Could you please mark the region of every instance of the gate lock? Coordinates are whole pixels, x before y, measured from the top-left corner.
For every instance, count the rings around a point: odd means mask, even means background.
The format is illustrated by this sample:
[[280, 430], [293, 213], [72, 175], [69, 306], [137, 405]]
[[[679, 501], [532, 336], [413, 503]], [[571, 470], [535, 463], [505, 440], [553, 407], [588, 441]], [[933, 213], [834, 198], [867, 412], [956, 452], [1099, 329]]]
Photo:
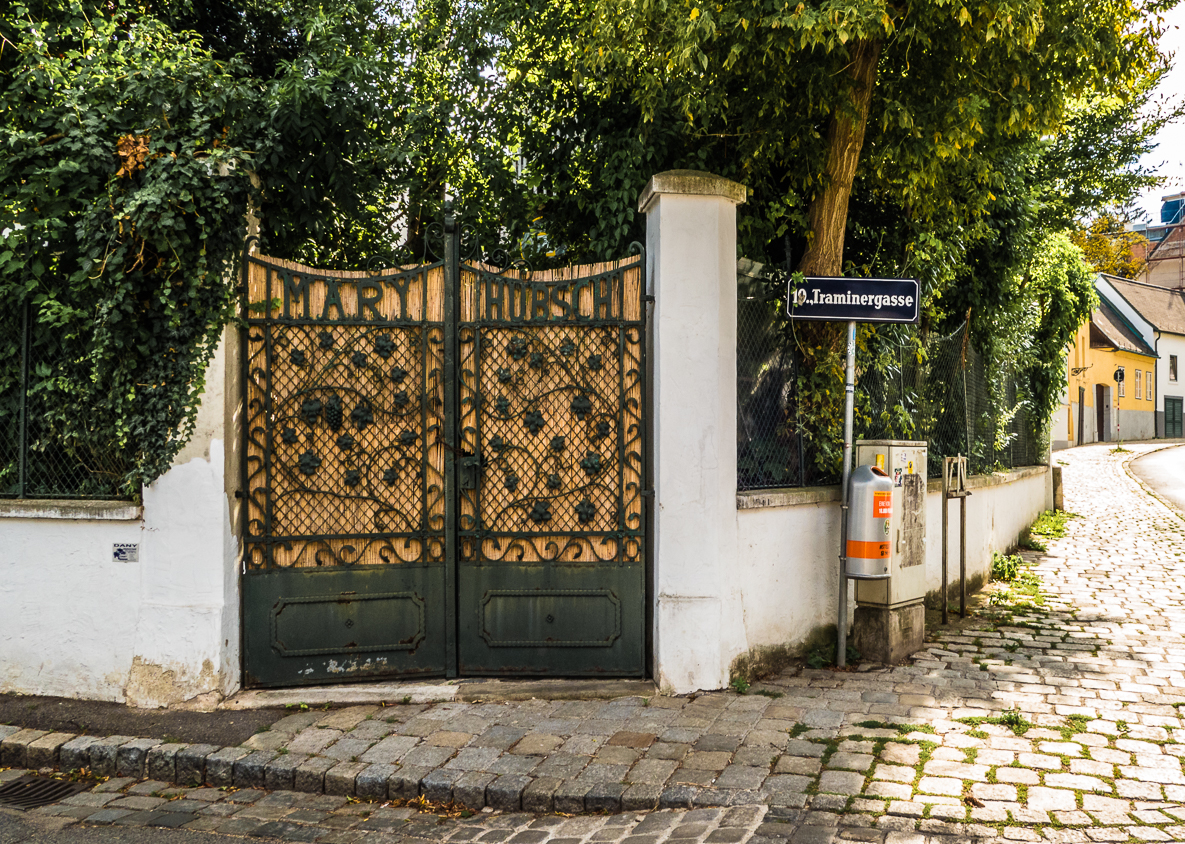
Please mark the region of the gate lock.
[[473, 490], [477, 489], [479, 476], [482, 464], [482, 458], [479, 453], [478, 455], [468, 455], [461, 458], [459, 465], [459, 488], [466, 490]]

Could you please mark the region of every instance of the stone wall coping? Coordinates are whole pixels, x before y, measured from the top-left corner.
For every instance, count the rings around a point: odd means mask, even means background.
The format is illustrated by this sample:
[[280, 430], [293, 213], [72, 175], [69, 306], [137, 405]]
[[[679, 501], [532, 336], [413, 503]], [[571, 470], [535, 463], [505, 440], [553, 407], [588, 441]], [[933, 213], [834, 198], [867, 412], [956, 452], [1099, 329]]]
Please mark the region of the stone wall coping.
[[671, 194], [721, 197], [737, 204], [743, 204], [747, 197], [747, 188], [743, 185], [723, 177], [703, 171], [693, 170], [671, 170], [656, 174], [649, 179], [638, 200], [638, 211], [645, 213], [658, 194]]
[[[826, 486], [799, 488], [779, 488], [738, 492], [736, 498], [738, 511], [793, 506], [813, 505], [841, 501], [840, 484]], [[967, 488], [971, 490], [1009, 484], [1048, 473], [1051, 467], [1044, 465], [1018, 468], [1002, 472], [967, 477]], [[928, 480], [927, 493], [941, 493], [941, 479]]]
[[840, 484], [814, 487], [778, 488], [737, 492], [737, 510], [746, 510], [793, 506], [813, 505], [841, 501]]
[[0, 499], [0, 519], [51, 519], [97, 521], [137, 521], [143, 518], [143, 506], [132, 502], [112, 500], [8, 499]]

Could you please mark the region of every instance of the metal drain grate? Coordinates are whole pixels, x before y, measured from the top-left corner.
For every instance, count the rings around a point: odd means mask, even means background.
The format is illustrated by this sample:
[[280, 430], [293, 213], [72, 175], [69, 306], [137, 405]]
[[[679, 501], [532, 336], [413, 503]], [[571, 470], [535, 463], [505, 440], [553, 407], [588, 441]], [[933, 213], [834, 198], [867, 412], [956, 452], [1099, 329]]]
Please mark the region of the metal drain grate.
[[49, 805], [90, 788], [93, 783], [85, 782], [75, 782], [31, 775], [26, 775], [0, 786], [0, 805], [23, 810]]

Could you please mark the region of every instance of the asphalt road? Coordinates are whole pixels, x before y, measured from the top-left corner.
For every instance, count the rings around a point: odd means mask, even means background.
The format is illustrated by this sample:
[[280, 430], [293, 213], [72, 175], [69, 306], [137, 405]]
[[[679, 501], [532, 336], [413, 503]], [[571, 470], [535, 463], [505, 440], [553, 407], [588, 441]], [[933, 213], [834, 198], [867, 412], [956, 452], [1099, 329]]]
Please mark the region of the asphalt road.
[[9, 694], [0, 694], [0, 724], [10, 724], [26, 728], [94, 735], [123, 735], [193, 743], [206, 743], [227, 746], [239, 745], [262, 728], [266, 728], [287, 714], [283, 709], [269, 709], [234, 711], [196, 712], [182, 710], [138, 709], [117, 703]]
[[111, 827], [94, 827], [82, 828], [74, 826], [65, 827], [61, 819], [27, 814], [7, 809], [0, 809], [0, 844], [228, 844], [233, 841], [242, 844], [243, 839], [219, 834], [155, 828]]
[[1133, 460], [1130, 467], [1134, 474], [1151, 487], [1161, 496], [1171, 502], [1179, 510], [1185, 513], [1185, 446], [1159, 450]]

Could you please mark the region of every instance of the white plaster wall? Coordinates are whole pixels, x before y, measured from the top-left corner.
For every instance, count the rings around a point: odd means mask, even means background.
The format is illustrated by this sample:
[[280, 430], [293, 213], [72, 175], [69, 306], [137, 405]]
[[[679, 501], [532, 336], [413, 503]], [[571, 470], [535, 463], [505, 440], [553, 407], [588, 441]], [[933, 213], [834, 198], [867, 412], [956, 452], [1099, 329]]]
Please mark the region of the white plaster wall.
[[[801, 643], [817, 627], [836, 623], [839, 584], [838, 567], [840, 516], [839, 501], [825, 503], [743, 510], [737, 510], [738, 538], [736, 581], [742, 596], [742, 611], [746, 640], [730, 654], [730, 661], [755, 646]], [[848, 607], [854, 611], [854, 590]]]
[[[973, 488], [972, 494], [967, 500], [967, 574], [969, 581], [978, 576], [985, 578], [990, 571], [992, 551], [1002, 552], [1014, 546], [1022, 533], [1044, 510], [1053, 508], [1052, 474], [1047, 470], [1013, 482]], [[941, 533], [942, 499], [940, 490], [930, 490], [926, 500], [927, 515], [926, 571], [928, 593], [941, 592]], [[949, 502], [948, 529], [948, 576], [950, 584], [957, 584], [959, 560], [959, 501]]]
[[6, 518], [0, 521], [4, 547], [0, 559], [0, 691], [122, 701], [133, 654], [138, 618], [137, 608], [141, 574], [140, 565], [112, 562], [112, 544], [141, 542], [141, 522]]
[[[0, 518], [5, 550], [0, 559], [0, 691], [127, 702], [143, 706], [164, 706], [235, 689], [238, 683], [238, 616], [237, 539], [232, 526], [225, 441], [226, 342], [222, 343], [210, 368], [196, 432], [167, 473], [143, 491], [142, 516], [133, 519], [69, 518], [13, 518], [10, 511]], [[113, 543], [139, 543], [137, 563], [112, 563]], [[113, 510], [135, 510], [118, 504]]]
[[[835, 502], [737, 510], [738, 553], [734, 587], [740, 592], [745, 641], [732, 645], [725, 655], [730, 663], [750, 649], [763, 646], [798, 645], [815, 629], [836, 623], [838, 585], [839, 503]], [[1048, 470], [1009, 483], [973, 488], [967, 507], [967, 577], [983, 576], [990, 570], [991, 552], [1008, 550], [1042, 511], [1052, 507], [1052, 480]], [[929, 490], [926, 502], [927, 535], [926, 554], [927, 591], [935, 592], [941, 589], [941, 490]], [[952, 585], [958, 582], [958, 502], [950, 503], [949, 563]], [[848, 603], [854, 613], [854, 600]]]
[[[1185, 336], [1160, 332], [1157, 335], [1155, 348], [1159, 356], [1156, 363], [1155, 403], [1157, 411], [1164, 412], [1164, 396], [1185, 397]], [[1169, 381], [1169, 355], [1177, 355], [1178, 381]]]

